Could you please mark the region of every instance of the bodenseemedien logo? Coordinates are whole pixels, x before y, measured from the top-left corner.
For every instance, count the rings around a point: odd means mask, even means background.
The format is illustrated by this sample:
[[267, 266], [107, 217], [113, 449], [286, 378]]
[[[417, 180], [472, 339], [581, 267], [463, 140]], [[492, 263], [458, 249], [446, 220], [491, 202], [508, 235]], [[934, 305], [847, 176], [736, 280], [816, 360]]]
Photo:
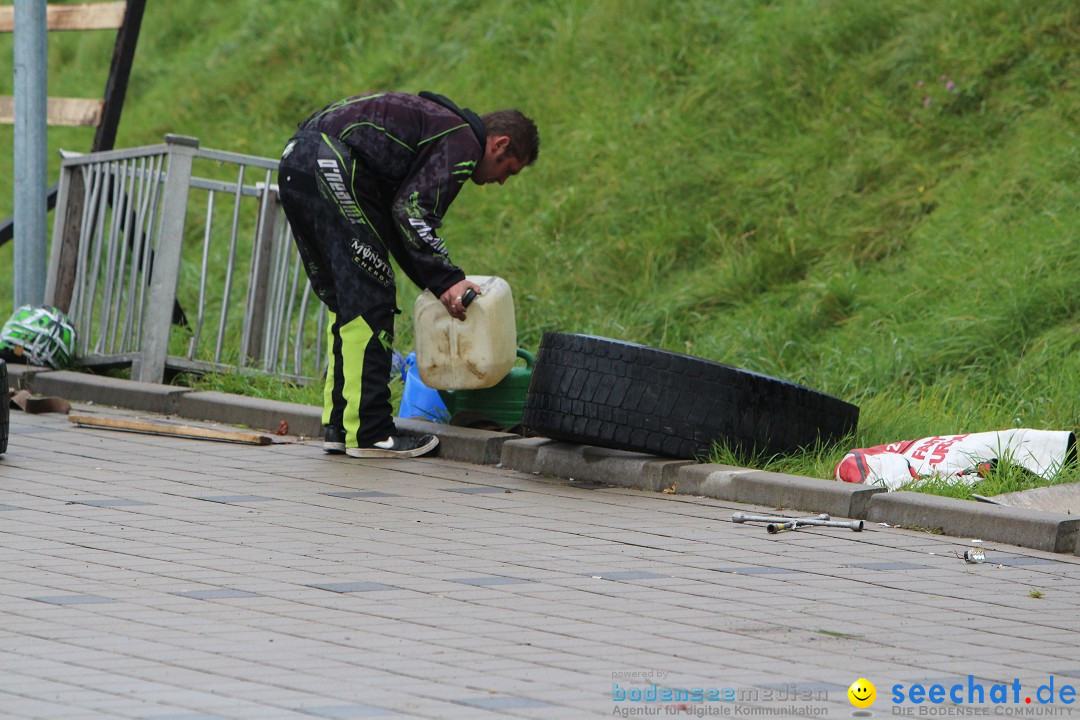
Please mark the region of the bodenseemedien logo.
[[[737, 688], [729, 686], [683, 686], [669, 677], [667, 672], [654, 670], [641, 671], [617, 671], [612, 673], [611, 697], [613, 701], [612, 715], [623, 718], [686, 715], [700, 718], [711, 717], [799, 718], [808, 719], [828, 717], [828, 690], [819, 687], [801, 688], [793, 682], [781, 686]], [[665, 681], [664, 685], [658, 684], [656, 680]]]

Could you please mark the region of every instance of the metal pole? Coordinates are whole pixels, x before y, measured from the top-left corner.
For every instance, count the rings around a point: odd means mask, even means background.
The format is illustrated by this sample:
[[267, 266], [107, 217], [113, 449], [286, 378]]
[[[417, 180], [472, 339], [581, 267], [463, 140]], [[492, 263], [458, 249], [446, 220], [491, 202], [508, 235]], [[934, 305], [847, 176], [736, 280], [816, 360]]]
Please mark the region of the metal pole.
[[47, 158], [46, 128], [47, 124], [47, 32], [45, 0], [14, 0], [14, 80], [15, 102], [14, 143], [14, 217], [17, 236], [14, 249], [14, 303], [16, 307], [27, 304], [38, 305], [43, 302], [46, 282]]
[[165, 136], [169, 156], [156, 249], [149, 289], [149, 296], [144, 312], [140, 354], [132, 368], [132, 379], [143, 382], [160, 383], [164, 380], [171, 326], [170, 320], [175, 303], [181, 256], [181, 249], [193, 162], [199, 143], [198, 139], [170, 134]]

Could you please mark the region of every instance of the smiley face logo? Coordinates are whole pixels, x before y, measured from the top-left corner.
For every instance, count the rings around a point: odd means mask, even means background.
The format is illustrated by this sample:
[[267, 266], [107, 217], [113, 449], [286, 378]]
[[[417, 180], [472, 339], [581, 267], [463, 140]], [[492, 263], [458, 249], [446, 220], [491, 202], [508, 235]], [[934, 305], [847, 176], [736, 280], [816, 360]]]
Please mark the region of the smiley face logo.
[[860, 678], [851, 685], [848, 690], [848, 698], [852, 705], [858, 708], [866, 708], [873, 704], [876, 698], [876, 689], [874, 685], [864, 678]]

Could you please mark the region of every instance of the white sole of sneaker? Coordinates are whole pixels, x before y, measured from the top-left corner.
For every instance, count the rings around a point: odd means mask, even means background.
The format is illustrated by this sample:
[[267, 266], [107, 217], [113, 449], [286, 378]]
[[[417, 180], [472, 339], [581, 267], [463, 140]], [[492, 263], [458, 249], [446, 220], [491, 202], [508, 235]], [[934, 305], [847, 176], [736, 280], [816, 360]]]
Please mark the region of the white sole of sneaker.
[[343, 454], [347, 451], [344, 443], [324, 442], [322, 448], [327, 454]]
[[439, 443], [438, 438], [433, 436], [431, 440], [425, 444], [409, 450], [385, 450], [377, 447], [355, 448], [349, 448], [344, 451], [349, 457], [358, 458], [409, 458], [421, 456], [433, 450]]

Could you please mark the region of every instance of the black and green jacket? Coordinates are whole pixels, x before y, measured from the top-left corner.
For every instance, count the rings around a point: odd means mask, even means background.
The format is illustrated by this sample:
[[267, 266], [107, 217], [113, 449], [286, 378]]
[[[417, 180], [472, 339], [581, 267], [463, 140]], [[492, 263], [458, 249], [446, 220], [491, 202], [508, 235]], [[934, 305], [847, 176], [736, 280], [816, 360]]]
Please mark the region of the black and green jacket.
[[[444, 244], [436, 233], [448, 208], [484, 154], [486, 138], [482, 122], [473, 111], [459, 108], [444, 97], [428, 93], [417, 95], [387, 92], [353, 96], [320, 109], [300, 125], [302, 130], [317, 131], [346, 145], [353, 157], [344, 160], [353, 177], [353, 192], [388, 209], [397, 230], [397, 238], [383, 238], [392, 254], [414, 282], [438, 296], [465, 276], [451, 261]], [[365, 191], [361, 193], [361, 174]]]

